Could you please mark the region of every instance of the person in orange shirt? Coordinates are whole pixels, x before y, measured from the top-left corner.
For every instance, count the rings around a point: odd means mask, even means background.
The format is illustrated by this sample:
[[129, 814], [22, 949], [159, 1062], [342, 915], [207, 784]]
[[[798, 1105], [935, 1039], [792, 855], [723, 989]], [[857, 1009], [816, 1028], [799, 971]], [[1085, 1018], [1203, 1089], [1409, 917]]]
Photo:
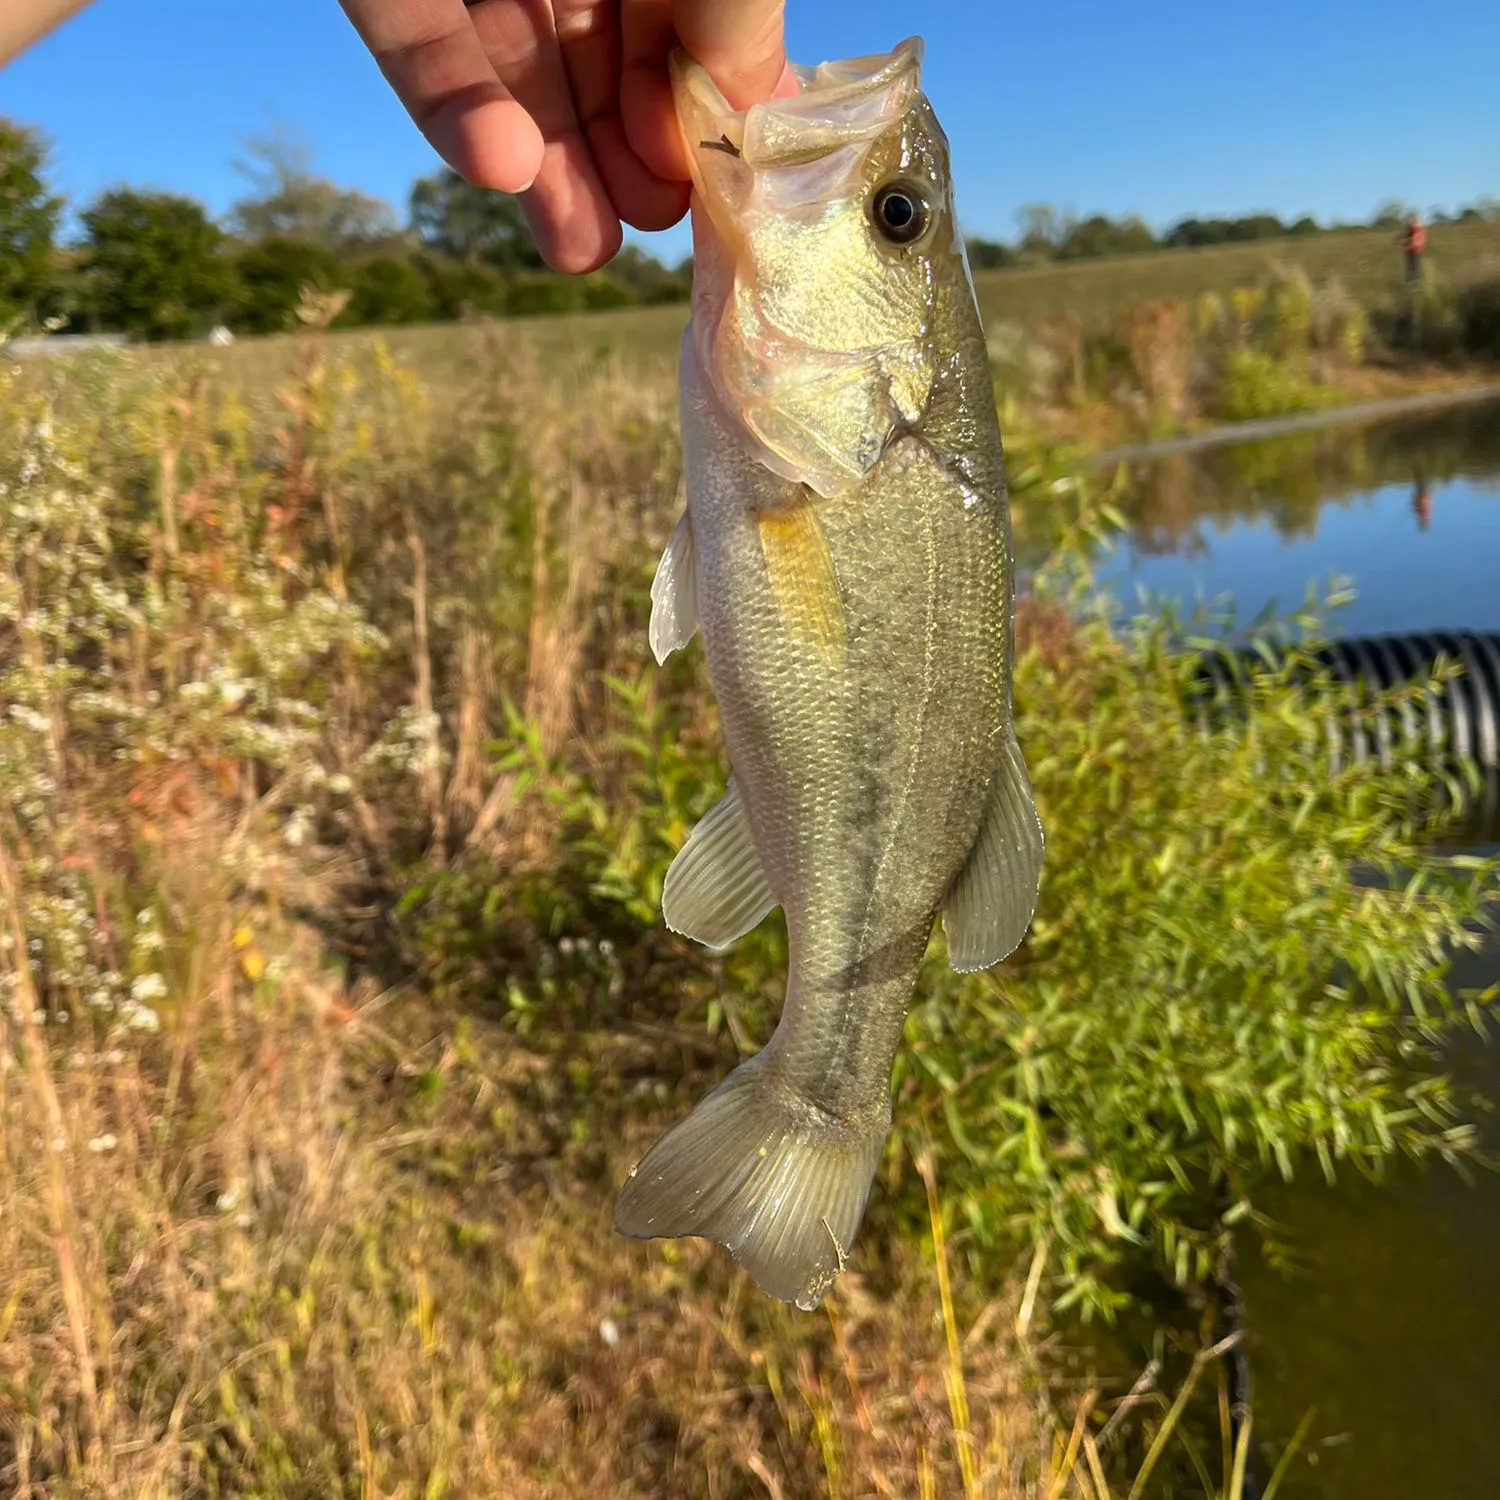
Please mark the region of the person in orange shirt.
[[[520, 4], [513, 0], [339, 0], [344, 10], [412, 119], [444, 161], [477, 186], [516, 193], [543, 256], [558, 271], [585, 273], [606, 262], [621, 245], [621, 221], [643, 230], [667, 228], [688, 211], [689, 170], [676, 128], [667, 71], [667, 55], [678, 40], [702, 64], [737, 108], [796, 90], [783, 53], [783, 0], [552, 0], [549, 5]], [[0, 0], [0, 66], [86, 4], [88, 0]]]
[[1426, 245], [1426, 228], [1419, 214], [1414, 211], [1409, 217], [1403, 236], [1403, 245], [1406, 261], [1406, 274], [1408, 282], [1415, 283], [1420, 281], [1422, 272], [1422, 260]]

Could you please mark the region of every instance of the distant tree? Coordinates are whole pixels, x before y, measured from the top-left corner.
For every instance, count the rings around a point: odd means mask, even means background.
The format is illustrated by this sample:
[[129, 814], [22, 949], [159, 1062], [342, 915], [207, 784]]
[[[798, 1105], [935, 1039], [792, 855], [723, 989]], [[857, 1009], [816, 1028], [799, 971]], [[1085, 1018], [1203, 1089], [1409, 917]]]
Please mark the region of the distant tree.
[[536, 269], [544, 265], [515, 196], [473, 186], [447, 167], [440, 172], [418, 180], [412, 188], [409, 203], [412, 226], [425, 248], [463, 260], [486, 263], [500, 269]]
[[1317, 234], [1322, 232], [1321, 227], [1315, 218], [1308, 216], [1302, 216], [1289, 226], [1287, 233], [1293, 236], [1303, 236]]
[[150, 339], [189, 337], [206, 329], [232, 301], [234, 277], [223, 247], [223, 235], [198, 202], [186, 197], [121, 189], [104, 193], [81, 215], [85, 234], [82, 256], [88, 308], [99, 325]]
[[508, 311], [509, 288], [505, 277], [493, 268], [481, 263], [457, 260], [445, 255], [419, 252], [413, 263], [426, 281], [433, 317], [440, 321], [449, 321], [473, 315], [501, 316]]
[[1245, 242], [1294, 234], [1317, 233], [1320, 227], [1310, 218], [1303, 218], [1291, 227], [1274, 214], [1260, 213], [1241, 217], [1228, 217], [1207, 219], [1187, 218], [1172, 227], [1164, 237], [1163, 243], [1176, 247]]
[[690, 293], [690, 280], [667, 268], [637, 245], [627, 244], [612, 259], [607, 268], [610, 276], [633, 294], [633, 299], [649, 306], [684, 301]]
[[252, 183], [253, 191], [230, 207], [228, 226], [237, 237], [253, 242], [268, 239], [296, 240], [340, 253], [388, 240], [397, 233], [396, 217], [388, 204], [355, 190], [341, 188], [311, 172], [311, 149], [279, 125], [267, 135], [246, 140], [247, 158], [235, 162], [235, 169]]
[[43, 178], [47, 155], [40, 135], [30, 128], [0, 118], [0, 325], [25, 314], [35, 318], [53, 283], [54, 241], [62, 202], [48, 191]]
[[1375, 228], [1394, 229], [1403, 226], [1413, 211], [1411, 206], [1397, 199], [1390, 199], [1379, 205], [1371, 216], [1370, 225]]
[[295, 314], [304, 286], [323, 291], [350, 284], [351, 278], [334, 252], [320, 245], [283, 237], [270, 237], [244, 248], [235, 259], [237, 282], [235, 302], [228, 320], [237, 331], [260, 333], [278, 332], [295, 326]]
[[1156, 236], [1140, 218], [1132, 216], [1116, 221], [1103, 214], [1095, 214], [1068, 226], [1055, 252], [1062, 259], [1093, 258], [1151, 250], [1157, 247]]
[[1012, 248], [1002, 243], [971, 235], [965, 241], [970, 267], [975, 270], [991, 270], [1014, 264], [1018, 256]]
[[615, 276], [611, 270], [602, 270], [580, 278], [583, 296], [582, 305], [587, 310], [599, 310], [637, 305], [640, 299], [629, 286]]
[[1169, 229], [1163, 238], [1163, 243], [1174, 248], [1195, 247], [1220, 242], [1223, 237], [1222, 226], [1216, 222], [1195, 217], [1189, 217], [1178, 222]]
[[408, 260], [380, 256], [354, 267], [350, 279], [352, 298], [338, 321], [343, 326], [392, 325], [432, 320], [434, 305], [428, 283], [419, 269]]
[[1286, 236], [1288, 227], [1279, 217], [1268, 213], [1260, 213], [1243, 217], [1230, 219], [1228, 223], [1228, 239], [1239, 242]]
[[507, 309], [511, 314], [520, 316], [573, 312], [585, 308], [584, 278], [537, 272], [523, 272], [515, 277], [510, 285]]
[[1073, 222], [1072, 216], [1044, 203], [1024, 205], [1016, 214], [1020, 232], [1019, 247], [1023, 252], [1034, 255], [1049, 256], [1055, 254], [1065, 238]]

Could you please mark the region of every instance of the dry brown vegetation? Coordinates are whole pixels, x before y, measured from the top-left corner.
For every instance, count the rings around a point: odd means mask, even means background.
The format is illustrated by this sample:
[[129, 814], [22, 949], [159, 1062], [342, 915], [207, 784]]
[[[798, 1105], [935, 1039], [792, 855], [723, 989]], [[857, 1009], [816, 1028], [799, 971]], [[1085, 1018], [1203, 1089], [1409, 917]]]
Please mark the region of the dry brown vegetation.
[[[0, 1486], [25, 1497], [772, 1496], [1086, 1500], [1141, 1493], [1185, 1408], [1060, 1378], [1044, 1344], [1052, 1294], [1070, 1283], [1101, 1299], [1126, 1215], [1190, 1274], [1220, 1243], [1184, 1184], [1298, 1150], [1461, 1152], [1466, 1138], [1441, 1081], [1405, 1082], [1391, 1062], [1416, 1033], [1376, 1005], [1304, 1011], [1304, 992], [1351, 929], [1373, 935], [1345, 959], [1376, 994], [1437, 996], [1441, 952], [1480, 898], [1399, 901], [1328, 881], [1328, 870], [1411, 855], [1388, 830], [1394, 802], [1351, 773], [1299, 808], [1293, 832], [1251, 749], [1185, 728], [1160, 645], [1134, 657], [1100, 626], [1073, 640], [1063, 605], [1031, 605], [1022, 624], [1035, 774], [1058, 872], [1026, 956], [963, 990], [941, 964], [925, 977], [877, 1204], [827, 1312], [810, 1318], [766, 1301], [711, 1247], [626, 1245], [608, 1224], [616, 1185], [647, 1140], [766, 1034], [785, 961], [774, 922], [725, 958], [695, 952], [660, 927], [660, 878], [722, 774], [714, 711], [695, 658], [648, 665], [646, 589], [676, 511], [674, 389], [664, 367], [590, 356], [546, 365], [504, 326], [470, 331], [462, 364], [429, 389], [382, 343], [306, 334], [274, 354], [116, 356], [0, 379], [0, 1163]], [[1180, 1072], [1236, 1134], [1152, 1137]], [[1137, 1005], [1146, 964], [1211, 999], [1172, 1030]], [[1215, 1480], [1187, 1447], [1202, 1494], [1236, 1494], [1251, 1429], [1243, 1422]], [[1294, 1038], [1299, 1082], [1277, 1083], [1271, 1033]], [[1291, 702], [1275, 702], [1288, 747], [1312, 741]], [[1130, 1126], [1084, 1150], [1075, 1137], [1106, 1116]], [[1183, 855], [1143, 884], [1134, 850]], [[1191, 944], [1165, 934], [1156, 905], [1176, 900]], [[1290, 889], [1310, 915], [1296, 931], [1282, 920]], [[1289, 1103], [1259, 1136], [1272, 1085]], [[1193, 863], [1224, 860], [1208, 895]]]
[[615, 1184], [675, 1104], [659, 1081], [664, 1051], [699, 1079], [735, 1055], [728, 1032], [677, 1031], [656, 990], [691, 970], [701, 1006], [706, 968], [666, 943], [607, 971], [613, 1020], [523, 1028], [493, 987], [439, 1001], [405, 959], [389, 901], [407, 882], [466, 860], [545, 868], [556, 834], [523, 769], [496, 764], [484, 745], [514, 703], [543, 757], [557, 754], [585, 712], [607, 720], [605, 673], [636, 668], [644, 646], [635, 592], [675, 490], [670, 388], [603, 371], [542, 391], [494, 350], [457, 421], [436, 421], [417, 385], [375, 345], [342, 357], [313, 335], [277, 391], [206, 384], [200, 372], [110, 361], [53, 392], [5, 391], [7, 525], [0, 553], [8, 705], [0, 860], [6, 995], [0, 1029], [0, 1485], [15, 1496], [693, 1496], [1036, 1493], [1056, 1461], [1043, 1384], [1006, 1301], [959, 1288], [945, 1324], [928, 1245], [896, 1235], [815, 1319], [766, 1303], [709, 1247], [627, 1245], [608, 1225]]

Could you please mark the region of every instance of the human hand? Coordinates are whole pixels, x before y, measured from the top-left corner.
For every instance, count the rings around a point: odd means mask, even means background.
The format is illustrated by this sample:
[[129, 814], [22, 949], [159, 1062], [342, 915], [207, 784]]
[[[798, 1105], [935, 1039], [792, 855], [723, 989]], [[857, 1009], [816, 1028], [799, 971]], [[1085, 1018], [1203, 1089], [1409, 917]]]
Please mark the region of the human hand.
[[688, 205], [688, 168], [676, 128], [666, 62], [677, 40], [706, 68], [732, 104], [742, 107], [790, 89], [783, 46], [782, 0], [469, 0], [339, 0], [415, 123], [446, 162], [476, 185], [516, 193], [544, 258], [556, 269], [579, 273], [601, 266], [620, 247], [621, 221], [643, 231], [666, 228], [681, 218]]

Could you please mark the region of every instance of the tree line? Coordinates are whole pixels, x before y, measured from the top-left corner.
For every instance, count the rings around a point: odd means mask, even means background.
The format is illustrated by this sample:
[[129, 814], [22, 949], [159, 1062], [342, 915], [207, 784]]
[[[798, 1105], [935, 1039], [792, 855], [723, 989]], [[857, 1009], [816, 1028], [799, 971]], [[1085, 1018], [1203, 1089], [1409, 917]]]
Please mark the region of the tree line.
[[[36, 130], [0, 118], [0, 333], [30, 324], [75, 332], [120, 332], [139, 339], [190, 339], [221, 323], [237, 333], [268, 333], [292, 327], [303, 288], [346, 294], [336, 325], [359, 326], [455, 320], [467, 316], [511, 316], [683, 301], [690, 293], [691, 261], [670, 268], [637, 246], [627, 246], [601, 271], [582, 277], [558, 275], [543, 266], [514, 196], [475, 188], [447, 168], [413, 183], [403, 225], [388, 204], [317, 176], [306, 147], [283, 132], [252, 140], [237, 167], [247, 188], [220, 222], [191, 196], [121, 187], [102, 192], [78, 214], [78, 234], [63, 241], [64, 202], [47, 187], [47, 148]], [[1310, 216], [1288, 223], [1268, 213], [1235, 218], [1186, 218], [1159, 234], [1138, 217], [1083, 216], [1040, 204], [1022, 209], [1014, 242], [969, 237], [969, 257], [977, 270], [1326, 231]], [[1433, 221], [1500, 217], [1500, 203], [1485, 200], [1452, 215], [1433, 214]], [[1383, 203], [1369, 222], [1384, 228], [1405, 221], [1406, 205]]]
[[[1382, 203], [1365, 222], [1323, 224], [1309, 215], [1287, 220], [1266, 212], [1237, 217], [1185, 217], [1159, 234], [1138, 216], [1128, 215], [1116, 218], [1100, 213], [1080, 217], [1048, 204], [1029, 204], [1018, 213], [1018, 238], [1010, 243], [971, 237], [967, 241], [970, 260], [976, 269], [996, 269], [1019, 264], [1099, 258], [1158, 250], [1188, 248], [1266, 239], [1315, 235], [1332, 231], [1365, 228], [1396, 229], [1407, 221], [1414, 208], [1395, 199]], [[1500, 220], [1500, 200], [1484, 198], [1453, 212], [1435, 208], [1425, 218], [1432, 224]]]
[[304, 288], [348, 294], [335, 326], [379, 325], [452, 320], [469, 315], [505, 316], [681, 301], [690, 291], [689, 267], [669, 268], [636, 246], [626, 246], [603, 271], [581, 278], [546, 270], [514, 196], [480, 190], [447, 169], [413, 183], [403, 225], [388, 204], [318, 177], [305, 147], [282, 133], [251, 141], [239, 169], [247, 189], [219, 222], [191, 196], [121, 187], [103, 192], [78, 213], [76, 236], [62, 239], [65, 203], [47, 187], [47, 153], [39, 134], [28, 127], [0, 120], [0, 333], [29, 324], [74, 332], [118, 332], [146, 340], [193, 338], [221, 324], [238, 333], [268, 333], [291, 327]]

